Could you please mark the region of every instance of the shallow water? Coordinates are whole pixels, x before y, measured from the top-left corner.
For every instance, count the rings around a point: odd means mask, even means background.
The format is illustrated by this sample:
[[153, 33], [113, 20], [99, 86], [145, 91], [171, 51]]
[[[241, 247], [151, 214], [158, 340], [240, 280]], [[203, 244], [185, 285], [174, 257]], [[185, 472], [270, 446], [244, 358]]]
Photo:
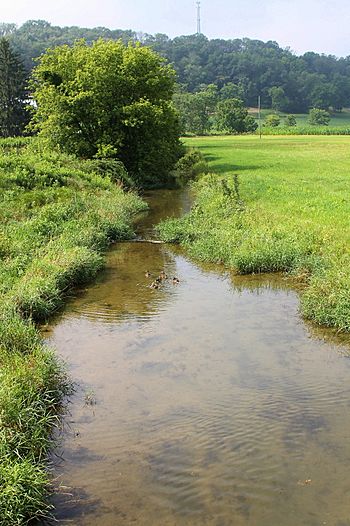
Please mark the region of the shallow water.
[[[109, 252], [107, 267], [95, 283], [70, 301], [67, 308], [48, 329], [47, 337], [68, 364], [70, 373], [78, 386], [70, 404], [62, 444], [57, 453], [55, 474], [62, 486], [55, 502], [59, 523], [81, 526], [111, 525], [198, 526], [291, 526], [350, 526], [350, 361], [347, 341], [331, 340], [324, 331], [311, 332], [298, 316], [298, 295], [279, 277], [270, 276], [236, 277], [218, 267], [197, 265], [177, 250], [163, 245], [136, 243], [120, 243]], [[150, 237], [150, 224], [167, 215], [178, 215], [189, 206], [186, 193], [158, 192], [152, 214], [142, 221], [144, 237]], [[169, 279], [160, 290], [151, 290], [145, 269], [157, 276], [163, 268], [169, 276], [178, 276], [181, 282], [174, 286]]]

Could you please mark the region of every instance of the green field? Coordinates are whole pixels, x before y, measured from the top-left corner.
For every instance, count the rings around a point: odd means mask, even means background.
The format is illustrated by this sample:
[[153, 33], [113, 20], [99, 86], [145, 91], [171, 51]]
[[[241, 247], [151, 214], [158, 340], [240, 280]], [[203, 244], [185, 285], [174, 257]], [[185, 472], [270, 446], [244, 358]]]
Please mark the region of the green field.
[[196, 257], [206, 260], [221, 262], [241, 273], [280, 271], [289, 272], [305, 286], [302, 296], [302, 310], [305, 316], [323, 325], [336, 327], [341, 330], [350, 331], [350, 231], [349, 227], [350, 207], [350, 137], [323, 137], [267, 136], [260, 139], [254, 136], [235, 137], [211, 137], [187, 139], [186, 145], [200, 149], [207, 159], [214, 174], [205, 176], [197, 184], [197, 202], [190, 215], [181, 220], [171, 221], [162, 225], [160, 230], [163, 239], [181, 242]]
[[[345, 109], [340, 112], [331, 112], [330, 115], [331, 117], [329, 125], [330, 128], [350, 128], [350, 109]], [[294, 114], [296, 118], [297, 123], [297, 127], [304, 127], [309, 126], [308, 122], [309, 114]], [[264, 123], [266, 116], [275, 112], [270, 109], [262, 109], [261, 111], [262, 123]], [[249, 114], [258, 119], [258, 110], [251, 108]], [[281, 119], [281, 125], [283, 126], [284, 119], [287, 113], [281, 112], [277, 112]]]
[[135, 194], [123, 192], [108, 176], [101, 172], [97, 162], [84, 161], [43, 150], [40, 143], [33, 139], [5, 139], [0, 141], [0, 383], [0, 525], [5, 526], [25, 525], [30, 519], [47, 515], [48, 509], [46, 497], [49, 487], [49, 479], [46, 469], [47, 453], [52, 444], [51, 435], [54, 426], [58, 424], [62, 397], [70, 388], [62, 367], [55, 356], [43, 345], [34, 321], [45, 319], [61, 305], [73, 286], [87, 281], [94, 276], [103, 263], [103, 251], [111, 240], [130, 237], [132, 233], [131, 223], [134, 214], [146, 206]]

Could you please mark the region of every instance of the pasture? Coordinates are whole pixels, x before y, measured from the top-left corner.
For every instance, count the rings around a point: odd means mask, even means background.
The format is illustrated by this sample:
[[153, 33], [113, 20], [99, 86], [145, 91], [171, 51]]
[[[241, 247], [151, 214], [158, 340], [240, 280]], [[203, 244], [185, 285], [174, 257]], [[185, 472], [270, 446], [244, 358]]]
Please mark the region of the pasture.
[[350, 205], [350, 163], [349, 158], [350, 138], [338, 136], [265, 136], [261, 139], [255, 136], [186, 138], [186, 145], [199, 149], [205, 156], [213, 173], [206, 176], [196, 183], [197, 201], [191, 213], [181, 220], [168, 221], [159, 228], [163, 239], [177, 241], [186, 246], [192, 255], [204, 260], [221, 262], [241, 273], [253, 273], [279, 271], [287, 273], [302, 284], [301, 309], [304, 316], [320, 324], [346, 331], [350, 331], [350, 300], [348, 292], [350, 287], [350, 231], [349, 227]]

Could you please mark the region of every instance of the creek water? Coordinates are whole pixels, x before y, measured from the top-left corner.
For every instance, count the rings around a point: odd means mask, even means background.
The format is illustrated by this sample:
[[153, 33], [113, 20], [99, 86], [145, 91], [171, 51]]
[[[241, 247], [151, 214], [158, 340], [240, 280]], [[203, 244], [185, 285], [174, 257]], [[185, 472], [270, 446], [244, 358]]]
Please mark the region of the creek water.
[[[192, 261], [178, 249], [164, 245], [129, 242], [117, 244], [108, 252], [106, 269], [90, 287], [77, 293], [47, 330], [46, 337], [66, 362], [77, 387], [68, 409], [61, 443], [55, 459], [58, 492], [54, 499], [58, 524], [91, 525], [218, 526], [350, 526], [350, 366], [348, 341], [328, 338], [327, 333], [310, 329], [298, 315], [298, 294], [279, 276], [238, 277], [218, 266], [203, 266]], [[152, 212], [141, 220], [140, 234], [150, 237], [152, 225], [163, 217], [179, 215], [189, 207], [189, 196], [184, 192], [160, 191], [148, 196]], [[159, 290], [148, 288], [152, 279], [145, 276], [146, 269], [156, 277], [163, 268], [170, 278], [177, 276], [181, 282], [174, 285], [169, 278]]]

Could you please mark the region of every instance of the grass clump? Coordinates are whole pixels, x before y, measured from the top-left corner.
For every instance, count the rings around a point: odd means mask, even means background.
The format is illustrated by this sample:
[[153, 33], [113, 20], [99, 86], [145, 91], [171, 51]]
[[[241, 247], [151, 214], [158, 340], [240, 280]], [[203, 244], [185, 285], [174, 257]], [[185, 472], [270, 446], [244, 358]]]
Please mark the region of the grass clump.
[[211, 168], [215, 173], [207, 175], [195, 184], [196, 200], [190, 214], [180, 219], [167, 221], [158, 227], [163, 240], [181, 243], [195, 257], [203, 260], [223, 263], [239, 273], [286, 272], [305, 286], [300, 300], [302, 312], [308, 318], [320, 324], [350, 332], [350, 302], [348, 292], [350, 288], [350, 234], [348, 219], [350, 212], [348, 166], [347, 139], [340, 137], [268, 137], [261, 139], [247, 136], [186, 139], [189, 145], [199, 148], [207, 158]]
[[117, 180], [118, 173], [126, 177], [121, 166], [113, 166], [104, 173], [99, 165], [42, 149], [40, 142], [33, 139], [0, 140], [0, 524], [5, 526], [24, 525], [34, 519], [46, 516], [50, 510], [46, 497], [50, 485], [46, 467], [47, 454], [50, 447], [53, 427], [58, 424], [63, 396], [71, 390], [64, 368], [52, 352], [43, 345], [35, 323], [46, 318], [60, 306], [73, 286], [91, 280], [103, 264], [103, 251], [112, 240], [124, 239], [132, 235], [131, 223], [134, 215], [146, 207], [135, 194], [124, 192]]

